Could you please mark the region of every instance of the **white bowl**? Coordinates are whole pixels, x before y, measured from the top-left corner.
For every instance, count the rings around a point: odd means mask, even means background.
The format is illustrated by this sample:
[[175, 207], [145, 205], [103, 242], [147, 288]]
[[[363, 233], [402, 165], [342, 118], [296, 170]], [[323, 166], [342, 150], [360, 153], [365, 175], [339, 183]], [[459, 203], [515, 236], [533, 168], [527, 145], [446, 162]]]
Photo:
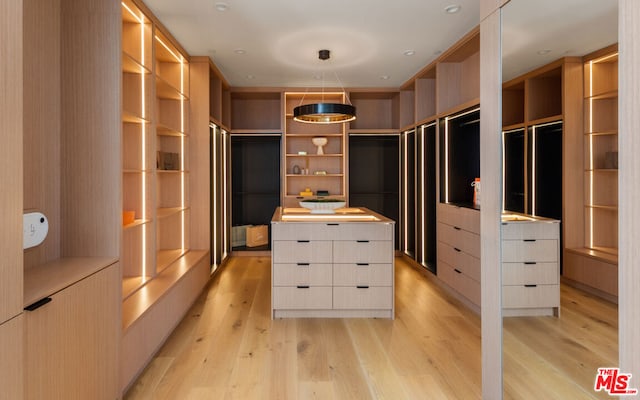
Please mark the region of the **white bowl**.
[[334, 214], [336, 209], [344, 207], [347, 202], [340, 200], [325, 201], [320, 202], [310, 201], [299, 201], [300, 206], [311, 210], [311, 214]]

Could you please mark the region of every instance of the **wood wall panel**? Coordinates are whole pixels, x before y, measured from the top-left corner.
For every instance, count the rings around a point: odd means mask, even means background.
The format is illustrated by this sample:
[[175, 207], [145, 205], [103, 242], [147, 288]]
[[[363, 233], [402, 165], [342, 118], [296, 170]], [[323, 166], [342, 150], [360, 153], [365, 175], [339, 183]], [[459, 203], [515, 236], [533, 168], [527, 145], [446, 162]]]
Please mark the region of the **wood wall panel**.
[[620, 234], [619, 251], [619, 351], [620, 367], [623, 372], [633, 374], [634, 387], [639, 388], [638, 379], [640, 375], [640, 316], [637, 309], [640, 304], [640, 270], [637, 265], [640, 258], [640, 248], [637, 244], [637, 239], [640, 235], [640, 211], [637, 200], [640, 196], [640, 158], [636, 156], [640, 150], [640, 115], [637, 111], [640, 107], [640, 23], [640, 3], [636, 0], [619, 0], [619, 100], [620, 104], [619, 123], [619, 180], [625, 183], [619, 194], [619, 230]]
[[60, 90], [60, 0], [24, 0], [24, 7], [24, 69], [24, 76], [29, 78], [24, 80], [24, 129], [23, 134], [24, 150], [24, 196], [23, 207], [25, 211], [39, 211], [47, 216], [49, 223], [49, 233], [43, 244], [24, 252], [24, 268], [28, 269], [60, 257], [60, 236], [62, 223], [60, 213], [60, 136]]
[[23, 316], [22, 314], [0, 325], [0, 363], [0, 399], [13, 400], [17, 400], [22, 399], [23, 391], [23, 356], [22, 352], [23, 348]]
[[481, 287], [482, 375], [482, 397], [486, 399], [502, 399], [502, 325], [501, 302], [501, 232], [502, 174], [501, 135], [502, 111], [501, 98], [502, 87], [501, 70], [501, 38], [500, 11], [497, 11], [482, 21], [480, 29], [480, 94], [482, 109], [482, 116], [480, 124], [480, 165], [482, 185], [481, 232]]
[[61, 188], [62, 250], [63, 256], [118, 256], [120, 252], [121, 212], [121, 85], [121, 3], [111, 1], [61, 0], [61, 83], [61, 130], [63, 134], [61, 142]]
[[5, 189], [0, 197], [0, 220], [2, 224], [0, 231], [0, 309], [0, 324], [19, 313], [22, 308], [22, 283], [23, 279], [22, 234], [23, 172], [22, 162], [23, 98], [22, 78], [23, 74], [22, 37], [22, 0], [8, 0], [0, 2], [0, 59], [4, 61], [0, 62], [0, 138], [2, 142], [0, 149], [0, 182]]

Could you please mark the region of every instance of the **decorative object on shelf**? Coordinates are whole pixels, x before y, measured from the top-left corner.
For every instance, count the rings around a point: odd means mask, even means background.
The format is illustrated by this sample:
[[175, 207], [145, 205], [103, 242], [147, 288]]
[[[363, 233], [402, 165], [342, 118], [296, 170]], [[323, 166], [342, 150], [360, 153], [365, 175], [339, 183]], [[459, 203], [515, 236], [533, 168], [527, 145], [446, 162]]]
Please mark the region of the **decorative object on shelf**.
[[125, 210], [123, 212], [123, 226], [129, 225], [135, 221], [135, 211]]
[[317, 155], [324, 155], [324, 152], [323, 147], [328, 143], [328, 139], [325, 137], [314, 137], [313, 139], [312, 137], [312, 142], [317, 148]]
[[43, 214], [39, 212], [32, 212], [23, 214], [23, 249], [26, 249], [40, 245], [45, 239], [48, 233], [49, 225], [47, 217]]
[[471, 187], [472, 186], [474, 191], [473, 196], [473, 204], [475, 208], [480, 207], [480, 178], [476, 176], [475, 181], [471, 183]]
[[179, 170], [180, 166], [180, 154], [178, 153], [158, 151], [157, 154], [157, 168], [161, 170]]
[[[341, 123], [352, 121], [356, 119], [356, 109], [349, 101], [349, 104], [331, 103], [316, 103], [301, 105], [294, 108], [294, 120], [299, 122], [310, 123], [318, 123], [322, 124]], [[319, 59], [326, 62], [330, 57], [330, 50], [319, 50]], [[336, 79], [340, 82], [336, 72]], [[324, 87], [324, 73], [323, 75], [323, 89]], [[340, 83], [340, 85], [344, 93], [344, 89]]]
[[308, 197], [313, 196], [313, 193], [310, 188], [305, 188], [305, 190], [299, 193], [301, 195], [299, 196]]
[[329, 196], [329, 191], [327, 190], [317, 190], [316, 194], [320, 197], [321, 196]]
[[301, 175], [301, 169], [298, 165], [294, 165], [293, 168], [293, 174], [299, 175], [300, 173]]
[[253, 247], [262, 246], [268, 244], [268, 229], [267, 225], [259, 225], [255, 226], [250, 226], [246, 228], [246, 247]]
[[327, 171], [322, 170], [318, 170], [314, 172], [314, 175], [327, 175]]
[[336, 209], [343, 208], [346, 204], [345, 200], [333, 199], [311, 199], [305, 200], [299, 202], [300, 206], [311, 210], [311, 214], [334, 214]]
[[297, 154], [300, 155], [307, 155], [307, 152], [305, 151], [298, 151]]

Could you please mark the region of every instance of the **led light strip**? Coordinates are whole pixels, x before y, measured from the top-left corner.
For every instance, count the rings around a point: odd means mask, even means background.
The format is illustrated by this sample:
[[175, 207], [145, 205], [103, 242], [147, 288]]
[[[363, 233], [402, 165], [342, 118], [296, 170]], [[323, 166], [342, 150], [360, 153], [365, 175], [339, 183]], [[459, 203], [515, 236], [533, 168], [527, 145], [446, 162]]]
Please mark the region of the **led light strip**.
[[404, 156], [403, 168], [404, 180], [404, 230], [404, 251], [406, 255], [408, 252], [408, 190], [408, 184], [407, 186], [408, 178], [408, 136], [409, 132], [407, 130], [404, 134], [404, 150], [403, 148]]
[[426, 126], [422, 125], [420, 129], [421, 142], [420, 155], [420, 162], [422, 174], [421, 178], [422, 181], [420, 186], [421, 188], [421, 192], [420, 197], [422, 222], [421, 225], [421, 254], [419, 262], [423, 265], [426, 265], [425, 259], [426, 245], [425, 234], [426, 232], [425, 227], [427, 222], [425, 219], [426, 206], [425, 205], [425, 188], [424, 181], [425, 183], [424, 174], [426, 173], [425, 168], [425, 154], [424, 150], [425, 146], [425, 130]]
[[590, 212], [589, 225], [590, 232], [589, 235], [589, 246], [594, 247], [594, 211], [593, 207], [594, 203], [594, 193], [593, 186], [594, 182], [593, 141], [593, 68], [594, 60], [589, 63], [589, 116], [589, 179], [590, 183], [589, 190], [589, 214]]

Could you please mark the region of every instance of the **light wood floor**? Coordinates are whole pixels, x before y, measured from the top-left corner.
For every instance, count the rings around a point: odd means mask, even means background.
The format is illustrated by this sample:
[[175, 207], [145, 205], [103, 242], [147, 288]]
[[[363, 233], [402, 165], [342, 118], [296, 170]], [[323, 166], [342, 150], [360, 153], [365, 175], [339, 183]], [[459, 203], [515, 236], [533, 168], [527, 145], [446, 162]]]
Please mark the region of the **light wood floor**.
[[[125, 400], [144, 399], [414, 399], [477, 399], [481, 397], [480, 319], [401, 259], [396, 262], [396, 319], [270, 319], [270, 259], [266, 257], [243, 257], [232, 259], [214, 278], [201, 297], [126, 395]], [[617, 365], [617, 312], [615, 306], [596, 300], [573, 289], [563, 287], [562, 318], [509, 318], [505, 325], [505, 399], [588, 399], [597, 367]]]

